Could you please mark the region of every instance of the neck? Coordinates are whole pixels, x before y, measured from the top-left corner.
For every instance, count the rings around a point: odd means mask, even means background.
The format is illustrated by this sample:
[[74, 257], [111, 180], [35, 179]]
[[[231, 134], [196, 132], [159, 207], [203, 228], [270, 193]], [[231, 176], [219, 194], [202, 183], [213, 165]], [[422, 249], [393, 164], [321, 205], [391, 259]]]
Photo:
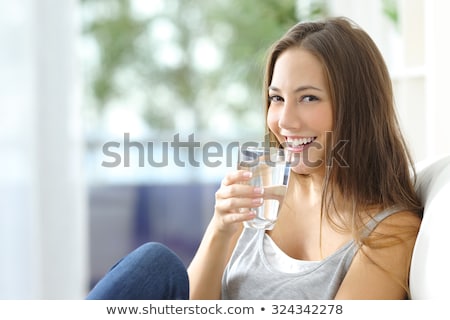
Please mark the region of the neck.
[[297, 207], [299, 206], [304, 208], [308, 206], [320, 206], [321, 201], [322, 197], [323, 183], [323, 178], [316, 175], [302, 174], [291, 172], [289, 180], [288, 194], [287, 198]]

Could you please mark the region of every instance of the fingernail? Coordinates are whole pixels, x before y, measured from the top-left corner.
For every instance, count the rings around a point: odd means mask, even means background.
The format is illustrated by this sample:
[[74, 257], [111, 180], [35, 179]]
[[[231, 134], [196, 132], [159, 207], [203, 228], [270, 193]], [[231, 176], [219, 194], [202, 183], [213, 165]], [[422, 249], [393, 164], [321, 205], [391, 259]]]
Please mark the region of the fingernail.
[[243, 176], [248, 178], [252, 177], [252, 173], [253, 172], [247, 171], [243, 173]]
[[257, 194], [264, 194], [264, 188], [262, 187], [255, 187], [253, 190], [254, 193]]
[[256, 198], [252, 200], [252, 203], [257, 204], [262, 204], [263, 202], [263, 198]]

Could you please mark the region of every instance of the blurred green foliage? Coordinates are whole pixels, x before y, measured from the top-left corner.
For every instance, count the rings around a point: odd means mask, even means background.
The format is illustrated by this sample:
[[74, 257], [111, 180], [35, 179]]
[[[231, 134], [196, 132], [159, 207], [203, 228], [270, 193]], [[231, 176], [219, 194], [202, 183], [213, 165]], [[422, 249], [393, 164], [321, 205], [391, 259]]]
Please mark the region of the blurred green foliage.
[[[161, 0], [82, 0], [84, 37], [91, 39], [96, 47], [97, 57], [87, 71], [87, 93], [91, 96], [92, 106], [101, 114], [112, 101], [136, 104], [148, 126], [154, 130], [174, 130], [176, 126], [174, 114], [188, 110], [194, 116], [195, 128], [200, 130], [211, 129], [208, 120], [215, 111], [220, 110], [233, 113], [236, 119], [244, 119], [251, 111], [261, 107], [261, 89], [264, 58], [267, 49], [273, 41], [299, 20], [296, 0]], [[326, 9], [323, 1], [315, 1], [310, 14], [315, 17], [325, 15]], [[142, 10], [144, 1], [149, 10]]]
[[383, 12], [385, 15], [394, 25], [397, 29], [399, 26], [399, 21], [398, 4], [398, 0], [382, 0], [382, 4]]

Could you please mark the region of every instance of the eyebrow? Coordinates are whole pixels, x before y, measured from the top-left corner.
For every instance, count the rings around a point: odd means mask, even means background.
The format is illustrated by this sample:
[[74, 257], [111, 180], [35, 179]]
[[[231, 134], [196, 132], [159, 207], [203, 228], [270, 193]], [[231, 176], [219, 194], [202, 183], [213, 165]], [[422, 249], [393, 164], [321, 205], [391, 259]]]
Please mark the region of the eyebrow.
[[[305, 86], [301, 86], [296, 88], [294, 91], [296, 93], [307, 90], [313, 90], [322, 91], [322, 89], [316, 87], [311, 85], [307, 85]], [[275, 92], [279, 92], [281, 91], [280, 89], [272, 85], [268, 87], [268, 90], [277, 91]]]

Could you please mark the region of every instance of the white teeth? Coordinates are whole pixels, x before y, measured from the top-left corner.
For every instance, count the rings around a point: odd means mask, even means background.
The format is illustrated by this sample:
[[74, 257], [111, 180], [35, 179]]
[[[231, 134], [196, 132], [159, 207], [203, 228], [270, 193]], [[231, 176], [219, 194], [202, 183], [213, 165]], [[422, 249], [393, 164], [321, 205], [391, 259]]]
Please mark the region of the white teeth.
[[294, 146], [298, 146], [307, 144], [312, 142], [315, 138], [313, 137], [308, 137], [308, 138], [290, 139], [288, 137], [288, 143], [292, 144]]

